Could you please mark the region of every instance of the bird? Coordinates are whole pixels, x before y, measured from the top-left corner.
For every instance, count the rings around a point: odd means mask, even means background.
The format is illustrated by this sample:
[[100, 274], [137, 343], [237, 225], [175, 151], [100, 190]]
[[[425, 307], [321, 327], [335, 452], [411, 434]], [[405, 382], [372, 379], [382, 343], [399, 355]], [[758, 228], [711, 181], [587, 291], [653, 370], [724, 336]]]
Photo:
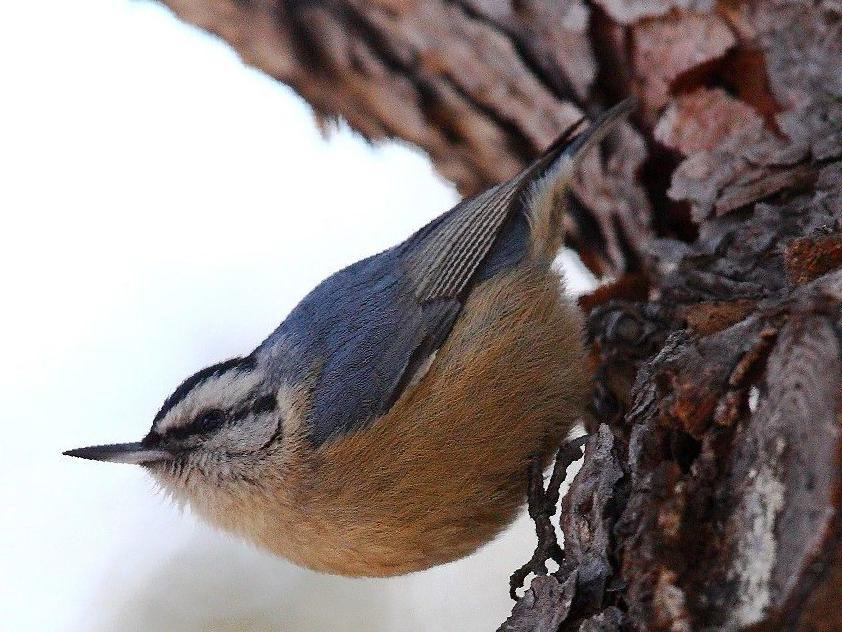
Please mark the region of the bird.
[[175, 389], [154, 417], [150, 431], [138, 442], [94, 446], [65, 451], [71, 457], [143, 466], [167, 495], [206, 521], [294, 563], [317, 571], [348, 576], [393, 576], [421, 570], [467, 556], [492, 539], [513, 521], [526, 500], [530, 463], [548, 467], [554, 453], [582, 417], [591, 378], [585, 353], [583, 315], [565, 292], [563, 275], [552, 265], [563, 243], [565, 205], [570, 181], [580, 160], [633, 108], [628, 99], [603, 113], [585, 130], [580, 119], [520, 174], [456, 205], [399, 244], [338, 271], [313, 289], [268, 337], [248, 355], [228, 359], [198, 371]]

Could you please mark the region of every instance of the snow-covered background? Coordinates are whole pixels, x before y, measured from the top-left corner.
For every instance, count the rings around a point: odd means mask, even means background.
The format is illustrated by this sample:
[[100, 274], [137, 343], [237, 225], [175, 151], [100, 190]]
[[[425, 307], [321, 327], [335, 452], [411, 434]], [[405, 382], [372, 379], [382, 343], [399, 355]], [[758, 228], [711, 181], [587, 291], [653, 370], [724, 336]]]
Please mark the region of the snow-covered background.
[[[59, 455], [68, 447], [140, 439], [165, 396], [188, 374], [222, 358], [250, 351], [309, 289], [334, 270], [399, 241], [458, 200], [456, 192], [434, 173], [425, 155], [394, 143], [372, 147], [343, 127], [326, 139], [319, 134], [306, 104], [287, 89], [242, 64], [224, 44], [179, 22], [158, 4], [120, 0], [93, 0], [77, 3], [55, 1], [9, 4], [0, 23], [0, 218], [0, 327], [3, 353], [0, 363], [0, 571], [0, 629], [17, 631], [250, 630], [408, 632], [493, 630], [508, 614], [507, 576], [530, 555], [535, 536], [527, 519], [471, 558], [415, 575], [389, 580], [351, 580], [304, 571], [204, 526], [165, 502], [139, 468], [84, 462]], [[589, 280], [577, 273], [573, 286], [586, 287]]]

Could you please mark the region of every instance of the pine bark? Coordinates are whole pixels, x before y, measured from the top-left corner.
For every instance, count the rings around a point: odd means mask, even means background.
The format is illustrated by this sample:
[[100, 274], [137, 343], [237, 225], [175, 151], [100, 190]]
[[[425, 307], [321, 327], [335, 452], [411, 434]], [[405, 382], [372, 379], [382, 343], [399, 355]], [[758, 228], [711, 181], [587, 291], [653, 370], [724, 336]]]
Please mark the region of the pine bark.
[[595, 274], [615, 279], [580, 301], [587, 312], [596, 382], [593, 398], [594, 421], [582, 468], [562, 505], [566, 558], [558, 572], [536, 579], [500, 630], [842, 630], [842, 227], [842, 4], [837, 0], [395, 0], [164, 0], [179, 16], [225, 38], [247, 62], [290, 85], [311, 103], [321, 122], [340, 117], [371, 141], [394, 137], [421, 147], [464, 195], [512, 176], [568, 125], [633, 93], [641, 103], [638, 113], [584, 163], [573, 187], [568, 222], [569, 242]]

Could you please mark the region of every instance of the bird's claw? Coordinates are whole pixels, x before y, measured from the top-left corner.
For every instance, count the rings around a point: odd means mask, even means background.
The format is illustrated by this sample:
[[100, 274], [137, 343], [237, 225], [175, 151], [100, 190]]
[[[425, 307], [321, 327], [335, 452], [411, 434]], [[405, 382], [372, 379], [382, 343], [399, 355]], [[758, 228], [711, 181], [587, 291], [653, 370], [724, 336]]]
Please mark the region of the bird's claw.
[[564, 558], [564, 553], [558, 542], [555, 529], [550, 519], [556, 512], [560, 494], [560, 487], [566, 475], [567, 468], [582, 456], [582, 450], [588, 435], [564, 443], [557, 453], [552, 473], [545, 490], [543, 483], [543, 470], [540, 456], [534, 457], [530, 463], [528, 481], [528, 511], [535, 524], [538, 541], [536, 548], [530, 560], [520, 568], [513, 572], [510, 578], [510, 596], [517, 601], [517, 590], [522, 587], [524, 581], [530, 573], [541, 575], [547, 575], [547, 561], [551, 559], [561, 565]]

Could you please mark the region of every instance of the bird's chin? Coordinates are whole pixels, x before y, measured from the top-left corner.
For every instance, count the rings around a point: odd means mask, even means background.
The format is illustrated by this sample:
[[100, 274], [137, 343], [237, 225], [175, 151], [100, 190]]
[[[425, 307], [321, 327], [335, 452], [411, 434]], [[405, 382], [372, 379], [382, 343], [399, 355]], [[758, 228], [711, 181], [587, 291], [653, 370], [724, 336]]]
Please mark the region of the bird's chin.
[[185, 487], [190, 479], [189, 470], [185, 463], [180, 460], [155, 461], [142, 464], [142, 466], [162, 489], [169, 493]]
[[209, 524], [227, 531], [238, 532], [237, 523], [243, 516], [238, 512], [230, 510], [234, 496], [229, 486], [222, 482], [211, 480], [197, 470], [175, 472], [161, 464], [155, 464], [146, 468], [156, 484], [159, 491], [175, 506]]
[[164, 462], [155, 462], [142, 465], [151, 477], [158, 491], [182, 510], [192, 504], [191, 500], [195, 493], [195, 484], [185, 472], [171, 464]]

